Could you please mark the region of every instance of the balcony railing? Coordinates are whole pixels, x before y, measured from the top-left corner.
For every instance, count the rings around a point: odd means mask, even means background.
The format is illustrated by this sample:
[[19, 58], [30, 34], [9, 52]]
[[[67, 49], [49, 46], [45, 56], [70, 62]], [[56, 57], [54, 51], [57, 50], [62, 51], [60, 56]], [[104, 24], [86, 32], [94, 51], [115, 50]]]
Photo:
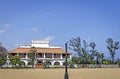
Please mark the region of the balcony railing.
[[44, 54], [42, 53], [38, 53], [36, 56], [36, 58], [44, 58]]
[[54, 54], [54, 58], [60, 58], [61, 56], [61, 54]]
[[[66, 57], [66, 55], [64, 54], [57, 54], [53, 53], [55, 54], [49, 53], [37, 53], [36, 56], [36, 58], [56, 58], [60, 59], [58, 58], [62, 59]], [[12, 53], [8, 55], [8, 58], [10, 58], [14, 56], [15, 55], [21, 56], [19, 57], [21, 58], [30, 58], [29, 55], [30, 54], [24, 53], [18, 53], [20, 54], [14, 53]], [[68, 53], [68, 58], [70, 58], [70, 55]]]
[[52, 54], [50, 53], [46, 53], [45, 56], [45, 58], [52, 58]]
[[20, 58], [26, 58], [26, 54], [25, 53], [21, 53], [20, 55], [19, 53]]

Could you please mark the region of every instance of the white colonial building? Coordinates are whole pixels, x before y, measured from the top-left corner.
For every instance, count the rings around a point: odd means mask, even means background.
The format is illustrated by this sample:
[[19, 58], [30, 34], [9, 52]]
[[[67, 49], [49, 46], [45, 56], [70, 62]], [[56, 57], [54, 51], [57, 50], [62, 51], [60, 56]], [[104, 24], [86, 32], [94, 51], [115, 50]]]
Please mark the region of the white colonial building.
[[[40, 65], [47, 61], [49, 64], [49, 65], [53, 66], [51, 65], [57, 65], [55, 64], [60, 65], [62, 66], [63, 64], [64, 61], [65, 63], [65, 49], [64, 51], [61, 47], [55, 46], [50, 46], [50, 45], [49, 41], [34, 40], [31, 42], [31, 45], [21, 45], [17, 48], [9, 51], [9, 53], [7, 57], [8, 57], [8, 59], [15, 55], [20, 56], [21, 61], [25, 62], [25, 65], [28, 65], [30, 61], [30, 59], [28, 55], [30, 51], [31, 47], [35, 47], [37, 51], [36, 55], [36, 59], [35, 63], [36, 65], [34, 66], [39, 67], [39, 65]], [[69, 51], [67, 55], [68, 57], [68, 62], [71, 58], [71, 54]], [[9, 63], [10, 65], [10, 62]]]

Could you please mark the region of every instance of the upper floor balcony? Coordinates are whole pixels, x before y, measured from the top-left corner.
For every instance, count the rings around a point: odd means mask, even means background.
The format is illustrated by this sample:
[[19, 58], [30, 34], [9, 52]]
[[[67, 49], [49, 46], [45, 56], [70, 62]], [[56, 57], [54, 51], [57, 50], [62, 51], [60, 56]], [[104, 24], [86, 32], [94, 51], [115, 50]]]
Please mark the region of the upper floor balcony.
[[[34, 56], [38, 59], [65, 59], [66, 56], [66, 54], [52, 53], [36, 53], [36, 56]], [[8, 56], [8, 58], [10, 58], [14, 56], [15, 55], [19, 56], [21, 59], [29, 59], [30, 58], [29, 53], [10, 53]], [[71, 55], [70, 54], [67, 55], [69, 59], [70, 57], [71, 59]]]

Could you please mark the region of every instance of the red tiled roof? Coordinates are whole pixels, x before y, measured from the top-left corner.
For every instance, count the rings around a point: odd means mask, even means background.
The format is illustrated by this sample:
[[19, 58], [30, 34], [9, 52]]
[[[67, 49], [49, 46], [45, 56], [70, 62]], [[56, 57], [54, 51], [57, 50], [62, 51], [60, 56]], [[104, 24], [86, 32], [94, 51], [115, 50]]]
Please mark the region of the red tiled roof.
[[[60, 48], [35, 48], [37, 49], [37, 53], [65, 53], [65, 50], [64, 50]], [[10, 53], [29, 53], [30, 49], [31, 48], [18, 48], [8, 51]], [[70, 52], [67, 53], [72, 54]]]

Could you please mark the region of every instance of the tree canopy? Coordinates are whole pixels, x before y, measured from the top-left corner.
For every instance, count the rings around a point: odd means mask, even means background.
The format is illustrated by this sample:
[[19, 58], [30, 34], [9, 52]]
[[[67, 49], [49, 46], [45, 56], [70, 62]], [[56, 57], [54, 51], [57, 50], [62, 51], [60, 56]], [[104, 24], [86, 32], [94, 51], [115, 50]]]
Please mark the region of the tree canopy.
[[[106, 60], [109, 60], [107, 59], [105, 59], [104, 53], [97, 50], [96, 47], [97, 46], [95, 42], [91, 42], [87, 43], [84, 39], [83, 42], [80, 37], [77, 37], [70, 39], [68, 43], [69, 43], [69, 48], [74, 51], [77, 55], [76, 59], [74, 56], [72, 60], [76, 63], [89, 64], [90, 63], [91, 64], [95, 63], [98, 64], [105, 63]], [[114, 42], [112, 38], [108, 38], [106, 42], [107, 44], [107, 48], [109, 51], [112, 61], [112, 63], [114, 63], [114, 59], [116, 52], [117, 49], [118, 51], [119, 47], [119, 42], [117, 41]]]
[[0, 43], [0, 57], [4, 55], [6, 55], [7, 51], [7, 50], [3, 45], [2, 47], [2, 43]]
[[111, 63], [114, 63], [114, 59], [116, 51], [117, 50], [119, 49], [119, 42], [117, 41], [114, 42], [112, 38], [108, 38], [106, 42], [107, 44], [107, 48], [108, 48], [112, 61], [111, 59]]
[[37, 49], [35, 47], [31, 47], [30, 52], [29, 50], [30, 54], [29, 52], [30, 61], [34, 69], [35, 65], [36, 55]]

